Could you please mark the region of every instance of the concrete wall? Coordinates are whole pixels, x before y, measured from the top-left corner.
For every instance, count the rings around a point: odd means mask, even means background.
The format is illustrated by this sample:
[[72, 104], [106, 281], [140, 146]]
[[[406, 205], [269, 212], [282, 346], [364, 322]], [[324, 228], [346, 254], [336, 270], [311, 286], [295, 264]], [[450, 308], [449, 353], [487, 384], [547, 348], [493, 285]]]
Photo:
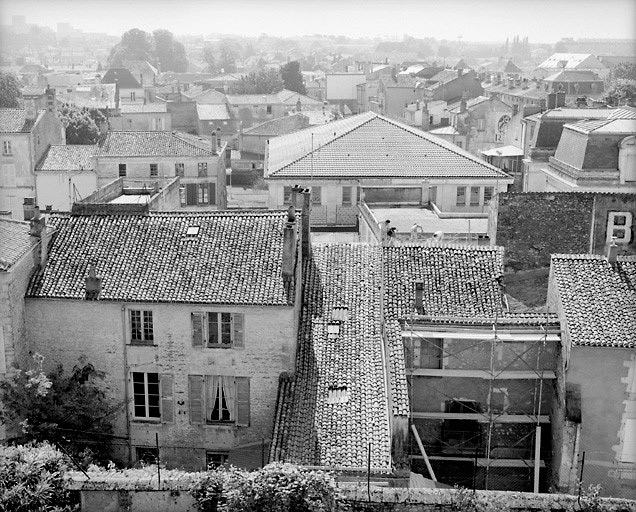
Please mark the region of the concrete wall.
[[[481, 152], [494, 148], [506, 145], [510, 137], [510, 131], [515, 130], [512, 126], [513, 108], [498, 99], [493, 99], [479, 104], [462, 114], [452, 114], [451, 123], [461, 131], [467, 130], [466, 150], [477, 156], [481, 157]], [[506, 115], [510, 117], [510, 121], [506, 125], [499, 126], [499, 121]], [[483, 129], [479, 129], [480, 120], [483, 124]]]
[[172, 129], [177, 131], [181, 131], [193, 134], [197, 134], [199, 129], [199, 121], [196, 106], [196, 102], [192, 101], [169, 101], [167, 104], [167, 112], [171, 115]]
[[134, 131], [159, 131], [163, 130], [168, 131], [172, 131], [172, 117], [170, 113], [164, 112], [147, 113], [143, 112], [139, 113], [126, 113], [122, 112], [121, 117], [117, 118], [119, 126], [113, 125], [111, 130]]
[[52, 205], [52, 210], [63, 211], [70, 211], [72, 204], [88, 196], [97, 190], [97, 176], [95, 172], [91, 170], [84, 171], [59, 172], [51, 171], [40, 171], [36, 172], [36, 190], [38, 201], [38, 205], [43, 209], [48, 205]]
[[[227, 452], [236, 446], [269, 438], [271, 433], [280, 372], [293, 370], [295, 358], [295, 320], [293, 307], [210, 307], [182, 304], [130, 304], [96, 301], [78, 301], [27, 299], [27, 330], [32, 350], [42, 353], [49, 368], [61, 363], [69, 370], [83, 353], [98, 369], [108, 372], [104, 383], [110, 397], [122, 403], [129, 399], [128, 416], [121, 414], [117, 419], [115, 435], [129, 436], [132, 447], [155, 446], [155, 434], [159, 435], [162, 457], [169, 467], [182, 466], [189, 469], [201, 469], [205, 467], [206, 450]], [[250, 427], [190, 424], [189, 412], [188, 375], [226, 375], [250, 378]], [[170, 423], [134, 420], [132, 416], [132, 393], [129, 380], [133, 371], [171, 374], [174, 379], [174, 421]], [[204, 349], [192, 346], [191, 313], [197, 311], [244, 312], [244, 348], [228, 349]], [[155, 344], [150, 346], [130, 345], [129, 309], [152, 310]]]
[[327, 74], [325, 78], [325, 97], [327, 101], [350, 100], [357, 100], [357, 85], [366, 82], [366, 75], [363, 73], [337, 73], [335, 74]]

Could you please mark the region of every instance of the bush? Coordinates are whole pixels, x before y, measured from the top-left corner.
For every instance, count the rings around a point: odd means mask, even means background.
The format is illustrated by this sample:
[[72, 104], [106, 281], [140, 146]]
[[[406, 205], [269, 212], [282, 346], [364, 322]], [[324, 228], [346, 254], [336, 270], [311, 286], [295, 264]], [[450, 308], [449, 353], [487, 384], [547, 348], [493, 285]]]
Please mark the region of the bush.
[[233, 468], [210, 471], [190, 488], [190, 492], [197, 502], [200, 511], [207, 512], [215, 510], [218, 501], [224, 503], [223, 509], [232, 512], [324, 512], [337, 510], [336, 500], [339, 496], [333, 476], [326, 472], [304, 470], [290, 464], [273, 463], [257, 471], [248, 472]]
[[0, 446], [0, 510], [4, 510], [16, 512], [34, 512], [39, 511], [64, 512], [79, 511], [79, 500], [77, 495], [63, 488], [63, 475], [69, 468], [63, 454], [48, 443], [17, 446]]

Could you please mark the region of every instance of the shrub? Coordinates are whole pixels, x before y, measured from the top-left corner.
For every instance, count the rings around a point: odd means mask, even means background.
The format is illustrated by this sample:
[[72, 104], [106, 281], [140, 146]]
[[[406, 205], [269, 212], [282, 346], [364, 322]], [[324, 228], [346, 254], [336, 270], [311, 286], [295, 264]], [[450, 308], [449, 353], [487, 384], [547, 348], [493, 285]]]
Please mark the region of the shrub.
[[0, 510], [4, 510], [16, 512], [35, 512], [39, 511], [64, 512], [79, 511], [79, 501], [77, 495], [63, 488], [63, 473], [69, 469], [63, 454], [48, 443], [17, 446], [0, 446]]

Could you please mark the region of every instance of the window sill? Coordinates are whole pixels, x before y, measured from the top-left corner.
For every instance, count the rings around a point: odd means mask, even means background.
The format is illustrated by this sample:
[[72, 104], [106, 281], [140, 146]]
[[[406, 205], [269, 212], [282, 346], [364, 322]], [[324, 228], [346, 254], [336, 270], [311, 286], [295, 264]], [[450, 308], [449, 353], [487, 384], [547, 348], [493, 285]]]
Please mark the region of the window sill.
[[235, 427], [237, 426], [235, 421], [209, 421], [204, 424], [204, 426], [213, 427]]
[[132, 341], [127, 345], [131, 346], [144, 347], [157, 347], [158, 345], [153, 342], [154, 343], [149, 343]]
[[133, 423], [148, 424], [161, 424], [161, 418], [141, 418], [133, 417], [132, 420]]
[[233, 345], [229, 344], [206, 344], [208, 345], [203, 345], [203, 348], [216, 349], [230, 349], [237, 348]]

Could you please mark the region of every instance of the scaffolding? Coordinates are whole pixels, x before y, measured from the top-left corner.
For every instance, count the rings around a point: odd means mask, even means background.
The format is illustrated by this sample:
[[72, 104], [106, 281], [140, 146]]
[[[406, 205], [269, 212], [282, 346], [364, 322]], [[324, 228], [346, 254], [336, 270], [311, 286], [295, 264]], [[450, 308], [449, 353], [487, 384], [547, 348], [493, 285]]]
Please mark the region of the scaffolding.
[[[556, 371], [545, 367], [557, 358], [551, 357], [548, 343], [554, 343], [554, 351], [559, 349], [559, 327], [555, 318], [551, 329], [550, 313], [546, 312], [544, 321], [514, 323], [515, 314], [481, 320], [455, 319], [451, 322], [442, 322], [436, 318], [413, 314], [402, 330], [405, 349], [410, 403], [409, 429], [412, 433], [409, 445], [411, 463], [423, 458], [431, 478], [435, 479], [432, 466], [451, 463], [464, 468], [464, 478], [449, 482], [473, 488], [541, 491], [541, 466], [548, 467], [549, 455], [542, 457], [542, 426], [551, 423], [541, 403], [547, 399], [545, 383], [556, 378]], [[447, 408], [442, 412], [419, 412], [413, 403], [421, 402], [421, 397], [413, 396], [423, 389], [434, 398], [442, 399]], [[465, 387], [468, 395], [475, 392], [475, 379], [487, 380], [487, 394], [484, 411], [479, 400], [468, 399], [457, 392], [458, 379], [465, 379]], [[496, 383], [502, 380], [518, 383], [516, 402], [532, 404], [530, 408], [508, 403], [508, 395], [503, 396], [503, 403], [494, 404], [494, 395], [503, 395]], [[496, 444], [496, 425], [504, 425], [510, 434], [518, 426], [517, 438], [511, 437], [505, 445]], [[490, 354], [484, 368], [469, 357], [477, 352]], [[511, 475], [516, 472], [529, 476], [515, 486]], [[444, 472], [436, 470], [438, 479], [444, 483]], [[522, 350], [515, 350], [515, 344], [523, 342]], [[425, 435], [421, 435], [422, 425], [427, 425]], [[437, 352], [439, 359], [437, 366], [433, 355]], [[470, 463], [472, 475], [465, 475]], [[481, 475], [481, 484], [477, 485], [478, 471]], [[509, 358], [502, 363], [504, 351]], [[416, 349], [420, 350], [418, 365]], [[435, 428], [441, 421], [441, 430]]]

